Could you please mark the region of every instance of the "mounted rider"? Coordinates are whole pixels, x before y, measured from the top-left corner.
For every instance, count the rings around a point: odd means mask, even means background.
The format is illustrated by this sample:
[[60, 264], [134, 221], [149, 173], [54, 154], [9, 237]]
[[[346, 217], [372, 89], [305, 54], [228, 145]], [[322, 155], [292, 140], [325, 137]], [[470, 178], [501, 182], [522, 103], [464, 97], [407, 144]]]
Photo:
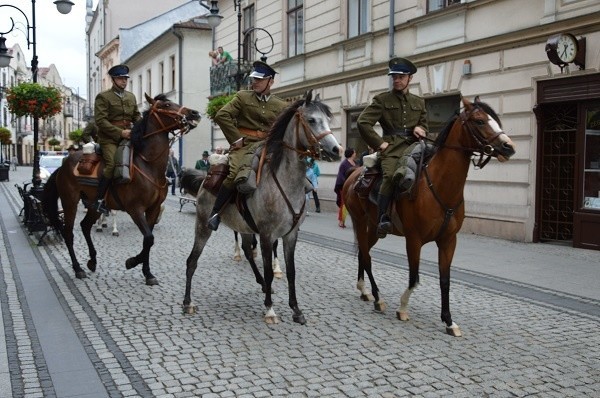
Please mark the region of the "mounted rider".
[[[394, 189], [394, 185], [398, 186], [401, 193], [410, 190], [415, 177], [407, 167], [408, 158], [405, 154], [406, 149], [420, 138], [425, 137], [428, 132], [427, 114], [424, 99], [409, 92], [409, 84], [417, 70], [416, 66], [406, 58], [399, 58], [390, 59], [388, 75], [392, 77], [393, 87], [390, 91], [376, 95], [369, 106], [361, 113], [357, 121], [358, 128], [361, 136], [368, 145], [379, 152], [383, 177], [378, 200], [378, 223], [377, 234], [379, 238], [383, 238], [392, 230], [392, 224], [387, 212]], [[378, 121], [383, 131], [383, 137], [375, 131], [374, 126]]]
[[276, 117], [289, 105], [282, 99], [270, 93], [276, 72], [267, 63], [257, 60], [253, 65], [253, 72], [249, 75], [252, 79], [252, 90], [241, 90], [237, 92], [233, 99], [219, 110], [214, 119], [221, 129], [231, 146], [229, 154], [229, 172], [220, 189], [207, 225], [212, 231], [217, 230], [220, 223], [219, 213], [223, 207], [229, 200], [236, 186], [240, 193], [250, 195], [256, 188], [256, 174], [251, 166], [253, 158], [258, 147], [263, 144]]
[[135, 95], [125, 90], [129, 76], [129, 68], [125, 65], [116, 65], [109, 69], [108, 74], [113, 82], [111, 88], [98, 94], [95, 99], [94, 111], [95, 123], [98, 129], [98, 142], [101, 148], [103, 158], [105, 163], [103, 173], [99, 182], [94, 208], [99, 212], [107, 215], [109, 211], [104, 202], [104, 197], [112, 179], [115, 166], [115, 156], [120, 140], [129, 139], [133, 124], [141, 118]]

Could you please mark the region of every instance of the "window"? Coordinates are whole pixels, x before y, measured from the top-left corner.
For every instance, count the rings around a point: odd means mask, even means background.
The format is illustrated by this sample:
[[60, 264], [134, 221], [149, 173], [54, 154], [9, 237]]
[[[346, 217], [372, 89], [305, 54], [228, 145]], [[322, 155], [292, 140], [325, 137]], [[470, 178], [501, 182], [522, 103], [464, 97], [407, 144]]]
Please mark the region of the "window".
[[447, 96], [427, 98], [425, 101], [429, 131], [430, 134], [435, 135], [439, 134], [453, 115], [457, 114], [460, 110], [461, 102], [460, 95], [451, 95]]
[[428, 12], [437, 11], [452, 5], [461, 3], [461, 0], [428, 0]]
[[[142, 74], [138, 75], [138, 94], [137, 98], [138, 102], [143, 102], [144, 98], [143, 94], [142, 75], [140, 75]], [[130, 90], [131, 92], [131, 89]]]
[[175, 83], [176, 74], [175, 57], [173, 54], [169, 59], [170, 65], [170, 74], [171, 72], [170, 81], [170, 85], [169, 89], [173, 91], [174, 91], [176, 86]]
[[[254, 45], [256, 38], [256, 31], [252, 31], [245, 35], [244, 34], [243, 43], [243, 59], [252, 62], [256, 60], [256, 48], [255, 50]], [[243, 19], [244, 33], [251, 29], [255, 27], [255, 10], [254, 5], [251, 5], [243, 10]]]
[[369, 23], [370, 19], [369, 6], [369, 0], [349, 0], [348, 7], [348, 37], [351, 38], [365, 33], [369, 31]]
[[163, 62], [159, 62], [159, 89], [160, 93], [164, 93], [165, 91], [165, 83], [164, 68], [164, 64]]
[[288, 27], [288, 56], [291, 57], [303, 53], [304, 48], [303, 43], [303, 0], [288, 0], [288, 9], [287, 13]]
[[152, 78], [151, 69], [147, 69], [146, 74], [147, 83], [146, 86], [146, 93], [152, 97], [154, 97], [154, 95], [152, 92]]

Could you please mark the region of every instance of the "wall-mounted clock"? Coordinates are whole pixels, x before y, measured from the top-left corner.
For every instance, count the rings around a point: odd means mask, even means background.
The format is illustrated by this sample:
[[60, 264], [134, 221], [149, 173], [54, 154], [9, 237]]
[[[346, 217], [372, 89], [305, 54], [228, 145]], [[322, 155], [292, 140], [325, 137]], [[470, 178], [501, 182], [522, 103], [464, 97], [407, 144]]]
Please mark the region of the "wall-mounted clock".
[[546, 44], [545, 49], [549, 61], [554, 64], [558, 65], [562, 68], [570, 63], [574, 63], [582, 69], [585, 67], [585, 38], [579, 39], [579, 40], [573, 35], [569, 33], [561, 33], [549, 37]]

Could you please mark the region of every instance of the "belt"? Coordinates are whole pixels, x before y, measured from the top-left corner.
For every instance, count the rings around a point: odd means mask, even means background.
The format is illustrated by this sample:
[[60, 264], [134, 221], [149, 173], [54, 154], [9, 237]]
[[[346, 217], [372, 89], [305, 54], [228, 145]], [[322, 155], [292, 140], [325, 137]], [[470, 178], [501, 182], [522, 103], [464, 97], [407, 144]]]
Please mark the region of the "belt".
[[131, 121], [121, 120], [119, 121], [112, 121], [111, 124], [118, 127], [129, 128], [131, 127]]
[[256, 138], [263, 139], [267, 138], [268, 133], [260, 130], [253, 130], [245, 128], [239, 127], [238, 128], [239, 132], [244, 135]]
[[395, 130], [389, 131], [385, 131], [383, 132], [383, 136], [396, 136], [409, 137], [413, 135], [413, 129], [397, 129]]

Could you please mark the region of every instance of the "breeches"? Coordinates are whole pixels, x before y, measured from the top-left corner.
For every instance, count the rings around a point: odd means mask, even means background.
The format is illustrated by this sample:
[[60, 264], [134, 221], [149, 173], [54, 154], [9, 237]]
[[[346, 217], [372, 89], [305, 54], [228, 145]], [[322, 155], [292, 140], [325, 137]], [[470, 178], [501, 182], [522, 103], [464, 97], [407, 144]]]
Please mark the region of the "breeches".
[[252, 169], [251, 167], [253, 158], [257, 149], [264, 141], [258, 141], [256, 142], [252, 142], [239, 149], [233, 151], [229, 153], [229, 173], [222, 184], [228, 188], [233, 188], [235, 184], [239, 181], [247, 179]]
[[106, 178], [110, 179], [113, 177], [115, 165], [115, 156], [117, 149], [118, 145], [113, 143], [101, 143], [100, 146], [101, 146], [102, 154], [105, 164], [103, 173]]
[[405, 151], [410, 145], [412, 142], [410, 138], [398, 137], [392, 137], [385, 141], [389, 141], [389, 145], [383, 153], [380, 153], [380, 159], [383, 178], [379, 193], [385, 196], [390, 196], [393, 192], [392, 178], [395, 172], [398, 167], [399, 161]]

